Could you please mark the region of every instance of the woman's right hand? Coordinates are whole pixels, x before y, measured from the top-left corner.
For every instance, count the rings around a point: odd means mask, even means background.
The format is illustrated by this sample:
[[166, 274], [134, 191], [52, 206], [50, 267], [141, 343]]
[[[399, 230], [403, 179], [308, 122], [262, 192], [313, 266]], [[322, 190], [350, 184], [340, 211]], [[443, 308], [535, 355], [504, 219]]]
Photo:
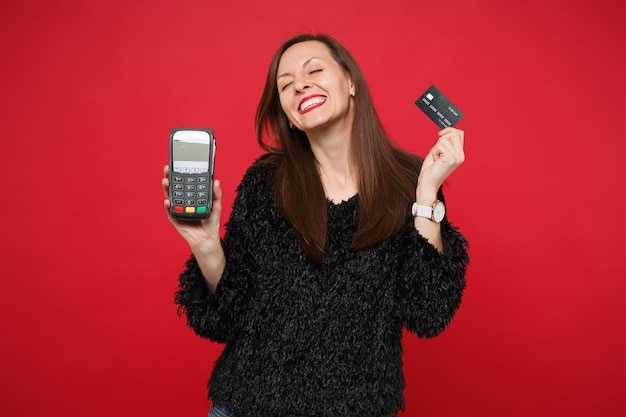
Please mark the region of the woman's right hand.
[[222, 274], [225, 264], [225, 257], [222, 249], [220, 237], [220, 219], [222, 206], [221, 202], [222, 194], [219, 180], [214, 181], [213, 186], [213, 193], [212, 208], [208, 219], [200, 221], [183, 221], [175, 219], [170, 212], [171, 202], [169, 198], [169, 166], [165, 165], [163, 172], [162, 187], [164, 194], [164, 206], [168, 219], [186, 241], [189, 245], [207, 282], [207, 286], [213, 293]]

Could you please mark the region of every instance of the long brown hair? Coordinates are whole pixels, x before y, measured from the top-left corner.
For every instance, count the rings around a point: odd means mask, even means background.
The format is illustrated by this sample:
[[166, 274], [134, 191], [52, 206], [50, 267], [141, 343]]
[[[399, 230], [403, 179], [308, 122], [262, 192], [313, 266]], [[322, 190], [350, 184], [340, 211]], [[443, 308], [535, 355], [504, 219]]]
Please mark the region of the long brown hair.
[[281, 108], [277, 84], [277, 71], [280, 60], [284, 52], [293, 45], [307, 41], [320, 41], [328, 47], [333, 57], [351, 79], [355, 88], [354, 106], [355, 114], [352, 128], [351, 157], [355, 164], [358, 178], [359, 225], [352, 243], [353, 249], [364, 248], [381, 242], [397, 233], [404, 223], [408, 208], [415, 198], [415, 188], [422, 159], [401, 149], [392, 142], [384, 130], [376, 112], [364, 77], [357, 63], [348, 50], [335, 39], [327, 35], [302, 34], [287, 40], [276, 52], [270, 64], [264, 89], [256, 114], [256, 135], [260, 146], [272, 155], [264, 161], [277, 165], [273, 180], [276, 204], [282, 215], [292, 223], [297, 232], [305, 254], [315, 263], [322, 264], [327, 230], [327, 200], [306, 134], [298, 129], [290, 129], [287, 117]]

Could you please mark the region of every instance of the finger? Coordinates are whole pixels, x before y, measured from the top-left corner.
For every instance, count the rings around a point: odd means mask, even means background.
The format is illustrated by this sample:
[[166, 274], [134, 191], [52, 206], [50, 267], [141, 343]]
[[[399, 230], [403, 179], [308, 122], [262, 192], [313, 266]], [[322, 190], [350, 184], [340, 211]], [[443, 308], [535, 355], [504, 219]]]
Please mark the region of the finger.
[[462, 151], [464, 144], [464, 136], [462, 131], [454, 131], [440, 137], [439, 142], [448, 142], [452, 144], [455, 148], [460, 150], [461, 151]]
[[222, 195], [221, 184], [219, 180], [215, 180], [213, 186], [213, 207], [215, 208], [216, 207], [221, 213], [222, 206], [221, 201], [222, 203]]
[[451, 128], [449, 127], [438, 132], [439, 137], [448, 136], [457, 136], [461, 138], [464, 138], [464, 131], [459, 129]]
[[176, 221], [172, 215], [170, 210], [171, 208], [171, 201], [168, 199], [170, 198], [164, 198], [163, 202], [163, 206], [166, 213], [168, 219], [172, 224], [176, 225], [177, 222]]
[[464, 132], [460, 129], [459, 129], [452, 127], [447, 127], [443, 129], [438, 133], [441, 135], [442, 135], [453, 132]]
[[220, 225], [220, 219], [222, 207], [222, 195], [221, 184], [219, 180], [215, 180], [213, 184], [213, 195], [211, 212], [209, 217], [207, 221], [210, 228], [219, 229]]
[[465, 142], [464, 141], [464, 131], [456, 128], [449, 127], [442, 130], [438, 133], [440, 137], [440, 138], [444, 136], [456, 137], [460, 139], [461, 143]]
[[452, 156], [455, 161], [459, 163], [463, 162], [464, 158], [464, 151], [462, 143], [462, 139], [458, 137], [453, 137], [449, 139], [451, 140], [446, 141], [446, 151]]
[[165, 165], [163, 169], [162, 188], [166, 199], [169, 199], [169, 166]]
[[457, 136], [456, 138], [452, 137], [445, 136], [440, 139], [436, 145], [437, 159], [440, 159], [444, 162], [451, 165], [458, 165], [464, 161], [464, 154], [462, 146], [460, 144], [460, 140]]
[[459, 141], [461, 146], [465, 145], [464, 144], [464, 132], [463, 130], [455, 129], [455, 132], [453, 132], [453, 140], [457, 140]]
[[438, 132], [438, 135], [441, 136], [448, 134], [456, 130], [458, 130], [452, 127], [447, 127]]
[[164, 193], [164, 197], [167, 199], [169, 199], [169, 179], [167, 178], [163, 178], [162, 181], [162, 188]]

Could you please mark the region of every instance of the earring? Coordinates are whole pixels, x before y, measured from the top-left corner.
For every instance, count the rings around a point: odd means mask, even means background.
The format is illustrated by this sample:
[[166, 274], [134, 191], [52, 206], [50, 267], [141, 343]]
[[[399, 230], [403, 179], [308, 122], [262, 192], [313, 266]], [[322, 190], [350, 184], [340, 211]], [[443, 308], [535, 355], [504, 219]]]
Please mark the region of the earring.
[[353, 97], [355, 97], [355, 92], [353, 91], [355, 90], [351, 91], [350, 95]]
[[291, 120], [290, 119], [289, 124], [290, 128], [293, 129], [295, 128], [295, 126]]

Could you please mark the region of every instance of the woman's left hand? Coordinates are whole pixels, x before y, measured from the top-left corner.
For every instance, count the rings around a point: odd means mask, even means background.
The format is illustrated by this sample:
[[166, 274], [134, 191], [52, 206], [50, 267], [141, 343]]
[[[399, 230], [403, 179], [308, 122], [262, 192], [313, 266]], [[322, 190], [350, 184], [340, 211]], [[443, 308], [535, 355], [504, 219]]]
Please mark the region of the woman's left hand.
[[453, 171], [464, 161], [465, 157], [463, 148], [464, 144], [464, 131], [449, 127], [439, 132], [439, 138], [437, 142], [424, 159], [418, 180], [417, 194], [435, 195], [444, 182]]

